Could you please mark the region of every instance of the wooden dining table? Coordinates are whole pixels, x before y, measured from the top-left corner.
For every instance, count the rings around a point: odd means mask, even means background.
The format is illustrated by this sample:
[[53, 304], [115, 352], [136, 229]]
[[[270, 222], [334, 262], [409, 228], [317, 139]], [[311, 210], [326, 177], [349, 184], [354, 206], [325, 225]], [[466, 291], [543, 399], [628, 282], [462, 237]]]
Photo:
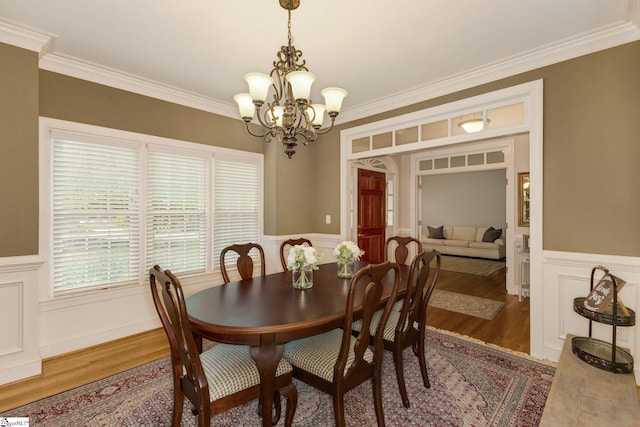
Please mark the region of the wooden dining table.
[[[250, 351], [260, 373], [263, 426], [270, 426], [273, 400], [276, 368], [283, 354], [284, 344], [290, 341], [322, 333], [343, 326], [350, 280], [337, 277], [337, 263], [322, 264], [314, 272], [313, 287], [305, 290], [299, 290], [292, 287], [291, 271], [271, 274], [233, 282], [209, 288], [194, 294], [185, 300], [192, 331], [201, 350], [203, 338], [222, 343], [250, 346]], [[393, 284], [392, 274], [385, 278], [382, 300], [386, 302], [390, 296]], [[406, 286], [409, 268], [401, 265], [401, 296]], [[356, 262], [356, 270], [369, 264], [364, 262]], [[355, 305], [355, 316], [358, 310]]]

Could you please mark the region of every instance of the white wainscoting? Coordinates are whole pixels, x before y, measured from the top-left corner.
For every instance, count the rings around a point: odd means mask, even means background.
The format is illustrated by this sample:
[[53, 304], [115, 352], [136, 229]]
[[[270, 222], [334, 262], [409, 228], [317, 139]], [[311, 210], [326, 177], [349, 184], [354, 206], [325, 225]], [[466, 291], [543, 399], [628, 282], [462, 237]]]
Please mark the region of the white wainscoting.
[[[638, 287], [640, 280], [640, 258], [605, 255], [547, 251], [543, 251], [542, 301], [543, 313], [531, 313], [531, 322], [542, 322], [544, 354], [546, 359], [558, 362], [567, 335], [588, 336], [588, 320], [573, 311], [573, 300], [577, 297], [586, 297], [590, 288], [590, 277], [593, 267], [601, 265], [608, 269], [611, 273], [627, 282], [620, 293], [620, 297], [626, 306], [637, 313], [640, 306], [640, 294]], [[629, 349], [634, 358], [634, 371], [637, 384], [640, 384], [640, 368], [638, 367], [640, 351], [640, 325], [617, 329], [617, 346]], [[593, 322], [593, 337], [612, 342], [612, 326], [602, 325]]]
[[313, 246], [317, 251], [320, 257], [320, 264], [336, 262], [333, 254], [333, 250], [341, 241], [340, 235], [326, 234], [317, 234], [283, 235], [285, 236], [264, 236], [263, 243], [263, 248], [265, 252], [267, 274], [283, 271], [280, 259], [280, 246], [285, 240], [292, 239], [305, 238], [311, 241]]
[[27, 377], [41, 374], [41, 357], [38, 347], [38, 323], [37, 319], [38, 297], [38, 274], [43, 262], [40, 256], [0, 257], [0, 300], [1, 304], [0, 315], [0, 384], [6, 384]]
[[[0, 318], [0, 385], [41, 373], [41, 358], [50, 357], [160, 327], [147, 286], [137, 286], [124, 289], [107, 290], [80, 296], [38, 301], [39, 289], [47, 286], [41, 274], [43, 260], [38, 256], [0, 258], [0, 299], [3, 308]], [[640, 258], [590, 254], [543, 251], [543, 277], [538, 290], [543, 309], [541, 313], [532, 313], [532, 323], [537, 323], [542, 334], [542, 358], [558, 361], [567, 334], [582, 336], [587, 335], [588, 321], [572, 311], [573, 299], [588, 294], [591, 269], [597, 265], [602, 265], [627, 282], [620, 295], [625, 304], [636, 312], [640, 306]], [[322, 255], [322, 263], [334, 262], [332, 250], [341, 240], [340, 235], [307, 234], [292, 236], [265, 236], [263, 240], [269, 273], [280, 271], [279, 251], [280, 243], [288, 238], [307, 237]], [[187, 296], [207, 287], [222, 284], [221, 275], [217, 272], [212, 274], [180, 278]], [[628, 328], [619, 328], [618, 345], [629, 349], [636, 360], [640, 352], [640, 325]], [[611, 341], [611, 327], [604, 325], [594, 325], [594, 337]], [[639, 385], [640, 371], [636, 362], [636, 381]]]
[[[161, 326], [150, 295], [147, 279], [143, 284], [124, 288], [109, 289], [78, 295], [48, 299], [48, 285], [46, 276], [43, 272], [44, 260], [38, 256], [0, 258], [0, 299], [2, 305], [0, 319], [0, 385], [40, 374], [42, 359], [66, 353], [157, 328]], [[259, 242], [264, 246], [268, 273], [281, 271], [279, 249], [281, 242], [288, 238], [307, 237], [322, 255], [321, 263], [334, 261], [332, 254], [333, 249], [340, 241], [340, 235], [307, 234], [296, 236], [266, 236]], [[179, 276], [186, 296], [212, 286], [224, 283], [218, 269], [212, 273], [207, 275]], [[231, 272], [232, 280], [238, 276]]]

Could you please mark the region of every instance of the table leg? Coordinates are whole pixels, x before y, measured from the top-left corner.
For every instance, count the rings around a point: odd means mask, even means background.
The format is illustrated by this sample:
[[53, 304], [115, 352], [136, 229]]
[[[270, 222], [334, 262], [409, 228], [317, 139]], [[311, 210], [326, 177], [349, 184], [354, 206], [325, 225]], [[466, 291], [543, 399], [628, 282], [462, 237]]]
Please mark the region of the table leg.
[[275, 383], [276, 369], [283, 354], [284, 346], [275, 344], [275, 335], [261, 335], [259, 346], [251, 346], [251, 355], [256, 363], [260, 375], [261, 385], [262, 415], [263, 419], [263, 427], [269, 427], [272, 423], [272, 412]]

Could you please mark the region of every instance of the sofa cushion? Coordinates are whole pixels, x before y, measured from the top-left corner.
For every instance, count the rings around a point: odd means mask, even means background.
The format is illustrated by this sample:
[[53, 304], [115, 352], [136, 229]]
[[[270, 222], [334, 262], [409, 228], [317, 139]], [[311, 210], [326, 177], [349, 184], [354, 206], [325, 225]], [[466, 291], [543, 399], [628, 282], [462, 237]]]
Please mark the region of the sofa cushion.
[[428, 226], [427, 225], [429, 238], [436, 239], [443, 239], [445, 238], [443, 232], [443, 226], [435, 227]]
[[497, 242], [470, 242], [468, 246], [470, 248], [483, 249], [487, 249], [496, 250], [500, 248], [501, 244], [499, 244], [500, 240]]
[[430, 238], [425, 236], [422, 241], [425, 245], [426, 244], [434, 246], [443, 246], [445, 241], [447, 240], [443, 239], [438, 239]]
[[454, 226], [452, 234], [451, 239], [456, 240], [475, 241], [476, 237], [477, 229], [476, 227], [468, 227], [460, 226], [462, 227]]
[[448, 240], [444, 240], [444, 246], [466, 247], [464, 248], [469, 247], [470, 241], [466, 240], [465, 240], [446, 239]]
[[495, 229], [491, 225], [485, 232], [483, 236], [482, 242], [493, 242], [497, 239], [502, 235], [502, 229]]

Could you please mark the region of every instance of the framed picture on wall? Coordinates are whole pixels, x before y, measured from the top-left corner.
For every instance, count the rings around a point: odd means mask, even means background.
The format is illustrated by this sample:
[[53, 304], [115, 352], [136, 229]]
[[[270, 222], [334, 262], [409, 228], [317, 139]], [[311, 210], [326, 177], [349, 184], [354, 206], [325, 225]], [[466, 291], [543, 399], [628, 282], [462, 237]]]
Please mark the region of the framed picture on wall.
[[518, 208], [519, 212], [518, 221], [518, 225], [522, 227], [529, 227], [530, 223], [530, 190], [529, 192], [530, 185], [529, 176], [529, 172], [518, 173]]

